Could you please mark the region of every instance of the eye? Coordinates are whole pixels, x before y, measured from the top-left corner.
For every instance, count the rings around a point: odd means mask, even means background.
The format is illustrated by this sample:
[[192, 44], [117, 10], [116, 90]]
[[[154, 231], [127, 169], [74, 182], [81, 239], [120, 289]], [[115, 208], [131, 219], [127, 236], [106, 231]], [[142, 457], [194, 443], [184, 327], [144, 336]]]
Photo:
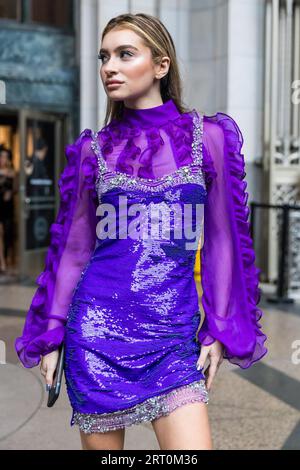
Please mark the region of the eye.
[[[103, 61], [103, 60], [106, 56], [104, 54], [100, 53], [98, 55], [98, 59], [102, 61]], [[132, 54], [128, 51], [124, 50], [120, 52], [121, 57], [123, 53], [128, 54], [130, 56], [134, 55]]]
[[133, 56], [132, 55], [129, 51], [124, 51], [126, 50], [122, 51], [121, 50], [121, 55], [122, 53], [129, 54], [129, 56]]
[[99, 53], [98, 55], [98, 59], [102, 61], [102, 60], [105, 56], [103, 54]]

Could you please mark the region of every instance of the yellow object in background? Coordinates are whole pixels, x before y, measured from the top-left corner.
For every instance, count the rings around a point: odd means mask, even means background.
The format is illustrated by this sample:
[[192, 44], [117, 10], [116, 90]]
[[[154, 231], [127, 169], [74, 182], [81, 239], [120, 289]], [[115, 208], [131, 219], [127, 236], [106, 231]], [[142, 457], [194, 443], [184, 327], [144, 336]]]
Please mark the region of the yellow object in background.
[[200, 249], [201, 243], [201, 239], [200, 237], [199, 243], [196, 254], [195, 264], [194, 269], [194, 277], [197, 282], [200, 282], [201, 280], [201, 268], [200, 263], [201, 265], [200, 253], [201, 247]]
[[[199, 301], [200, 315], [201, 317], [199, 325], [196, 334], [196, 338], [198, 342], [198, 336], [197, 338], [198, 333], [201, 328], [202, 324], [204, 318], [202, 314], [202, 295], [201, 274], [201, 260], [200, 256], [201, 248], [201, 237], [199, 243], [197, 250], [195, 259], [194, 274], [194, 278], [196, 282], [196, 286], [199, 296]], [[199, 283], [197, 287], [197, 285], [198, 281]]]

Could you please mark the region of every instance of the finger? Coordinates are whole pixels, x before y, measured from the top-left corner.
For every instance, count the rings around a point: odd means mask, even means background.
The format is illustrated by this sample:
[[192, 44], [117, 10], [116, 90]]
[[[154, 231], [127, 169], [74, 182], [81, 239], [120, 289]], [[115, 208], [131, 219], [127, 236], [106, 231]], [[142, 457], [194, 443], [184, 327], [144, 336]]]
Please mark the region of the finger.
[[53, 381], [53, 377], [54, 369], [48, 369], [46, 375], [46, 384], [50, 386], [52, 386]]
[[207, 387], [209, 390], [211, 387], [212, 381], [215, 375], [217, 368], [217, 363], [214, 359], [210, 358], [210, 363], [208, 368], [206, 369], [205, 374], [207, 378], [207, 383], [206, 381]]
[[208, 354], [209, 350], [208, 348], [201, 347], [201, 349], [199, 357], [196, 364], [197, 365], [197, 369], [203, 368]]
[[203, 373], [205, 377], [205, 385], [207, 389], [208, 386], [208, 381], [209, 371], [210, 365], [208, 365]]
[[211, 360], [208, 372], [207, 386], [208, 390], [210, 390], [214, 376], [215, 376], [217, 370], [217, 366], [218, 362], [214, 360]]
[[223, 361], [223, 357], [221, 356], [218, 361], [217, 366], [217, 370], [219, 370], [219, 368], [221, 365]]

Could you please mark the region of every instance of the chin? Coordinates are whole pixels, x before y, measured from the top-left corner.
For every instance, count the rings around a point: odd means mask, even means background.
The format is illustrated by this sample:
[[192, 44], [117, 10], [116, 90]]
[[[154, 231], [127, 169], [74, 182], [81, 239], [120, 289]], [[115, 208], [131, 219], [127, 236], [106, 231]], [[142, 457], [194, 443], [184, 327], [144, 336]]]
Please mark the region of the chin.
[[118, 93], [114, 93], [110, 92], [112, 93], [108, 93], [108, 96], [111, 100], [116, 101], [124, 101], [127, 97], [122, 96], [117, 94]]

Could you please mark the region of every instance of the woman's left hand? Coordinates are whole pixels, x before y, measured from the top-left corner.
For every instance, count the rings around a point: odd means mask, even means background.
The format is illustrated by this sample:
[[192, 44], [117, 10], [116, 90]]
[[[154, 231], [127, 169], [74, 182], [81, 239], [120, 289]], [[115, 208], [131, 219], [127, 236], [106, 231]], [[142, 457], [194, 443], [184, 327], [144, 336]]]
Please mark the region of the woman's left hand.
[[205, 371], [206, 381], [206, 389], [210, 390], [212, 382], [218, 369], [221, 364], [223, 360], [223, 356], [224, 348], [223, 344], [220, 341], [216, 340], [212, 344], [207, 346], [203, 345], [201, 346], [201, 350], [196, 366], [202, 368], [203, 368], [208, 354], [210, 358], [210, 363]]

